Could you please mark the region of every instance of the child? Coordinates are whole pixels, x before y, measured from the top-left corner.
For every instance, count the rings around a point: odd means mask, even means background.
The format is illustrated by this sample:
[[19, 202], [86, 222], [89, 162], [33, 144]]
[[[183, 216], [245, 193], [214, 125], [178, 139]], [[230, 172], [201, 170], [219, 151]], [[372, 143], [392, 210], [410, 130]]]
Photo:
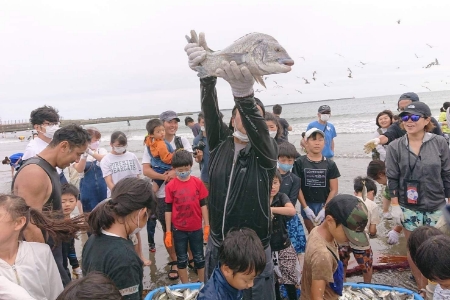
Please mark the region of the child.
[[301, 282], [298, 280], [300, 269], [298, 259], [295, 251], [288, 236], [287, 227], [288, 218], [296, 215], [295, 209], [287, 195], [283, 193], [279, 193], [280, 188], [280, 184], [282, 180], [280, 172], [276, 171], [276, 174], [273, 180], [270, 198], [272, 217], [272, 230], [270, 242], [274, 264], [275, 277], [276, 277], [275, 287], [276, 299], [281, 299], [280, 290], [280, 283], [284, 285], [290, 300], [297, 300], [296, 288], [295, 285]]
[[[75, 242], [73, 238], [68, 242], [62, 242], [63, 260], [63, 266], [67, 273], [70, 279], [71, 276], [68, 267], [67, 261], [68, 259], [72, 268], [72, 273], [75, 279], [82, 277], [82, 273], [77, 257], [75, 250]], [[79, 190], [75, 186], [71, 184], [64, 184], [61, 188], [61, 198], [63, 213], [65, 219], [71, 219], [71, 214], [74, 210], [77, 204], [77, 199], [79, 194]]]
[[338, 257], [339, 256], [337, 243], [343, 243], [350, 242], [360, 247], [366, 247], [370, 245], [364, 230], [368, 222], [367, 209], [364, 203], [354, 196], [350, 195], [342, 194], [336, 196], [327, 203], [325, 207], [325, 218], [323, 223], [312, 230], [309, 236], [305, 254], [305, 260], [302, 277], [301, 288], [301, 300], [322, 299], [327, 300], [331, 299], [336, 300], [342, 295], [344, 274], [343, 273], [343, 266]]
[[0, 276], [3, 276], [12, 282], [21, 286], [35, 299], [55, 299], [63, 290], [63, 286], [60, 274], [49, 246], [43, 243], [28, 242], [22, 241], [22, 234], [28, 223], [33, 222], [39, 229], [44, 230], [55, 240], [59, 240], [69, 237], [74, 237], [77, 231], [85, 227], [76, 225], [80, 222], [80, 219], [69, 220], [56, 218], [50, 219], [37, 210], [29, 207], [23, 198], [13, 195], [0, 195], [0, 226], [1, 230], [0, 239]]
[[[165, 215], [167, 232], [166, 230], [165, 243], [166, 247], [172, 247], [172, 233], [171, 229], [173, 226], [173, 238], [177, 260], [178, 271], [182, 283], [188, 283], [188, 277], [186, 268], [188, 263], [188, 257], [187, 253], [189, 244], [194, 260], [194, 265], [198, 273], [199, 281], [204, 282], [204, 272], [205, 262], [203, 250], [203, 241], [207, 241], [210, 229], [208, 216], [208, 212], [205, 199], [208, 195], [208, 191], [201, 180], [195, 177], [190, 175], [193, 162], [193, 158], [191, 153], [185, 150], [180, 150], [174, 153], [172, 160], [172, 166], [176, 171], [177, 177], [170, 181], [165, 188], [166, 196], [165, 200], [166, 204], [166, 210]], [[202, 216], [204, 221], [204, 232], [202, 229]]]
[[[151, 157], [151, 165], [153, 170], [160, 174], [164, 174], [164, 173], [172, 168], [171, 166], [173, 154], [174, 151], [172, 147], [169, 143], [165, 141], [165, 130], [163, 124], [163, 122], [158, 119], [152, 119], [147, 123], [146, 127], [148, 134], [145, 140], [145, 144], [147, 145], [147, 149]], [[153, 180], [153, 191], [156, 193], [165, 181], [166, 180]]]
[[[279, 145], [278, 162], [278, 171], [280, 172], [282, 179], [280, 189], [280, 193], [286, 193], [295, 209], [299, 197], [301, 183], [299, 177], [291, 172], [294, 164], [297, 153], [295, 146], [288, 142], [284, 142]], [[306, 243], [306, 239], [303, 226], [297, 214], [288, 220], [287, 225], [289, 237], [294, 248], [299, 258], [300, 264], [303, 265], [303, 255], [305, 251]]]
[[266, 266], [266, 258], [263, 246], [259, 238], [253, 230], [247, 228], [243, 228], [228, 232], [219, 249], [219, 264], [214, 270], [210, 278], [203, 288], [200, 292], [197, 300], [209, 300], [213, 299], [218, 300], [240, 300], [243, 296], [242, 290], [253, 287], [253, 281], [256, 276], [262, 273]]
[[[377, 187], [374, 181], [368, 178], [358, 177], [354, 179], [354, 195], [365, 203], [368, 211], [368, 222], [365, 231], [371, 237], [375, 237], [377, 232], [376, 226], [380, 223], [380, 221], [377, 204], [373, 200], [377, 192]], [[373, 259], [373, 254], [370, 245], [366, 247], [359, 247], [350, 243], [351, 244], [343, 244], [339, 246], [339, 256], [344, 266], [344, 281], [346, 277], [345, 275], [350, 257], [350, 252], [352, 252], [363, 273], [364, 283], [371, 283]]]
[[[408, 250], [412, 260], [416, 265], [422, 274], [428, 279], [434, 281], [434, 283], [429, 280], [426, 290], [419, 291], [423, 296], [433, 294], [433, 289], [434, 291], [433, 299], [450, 299], [450, 272], [448, 268], [450, 262], [447, 258], [450, 250], [449, 245], [450, 245], [449, 238], [436, 228], [429, 226], [421, 226], [413, 231], [407, 241]], [[441, 241], [443, 245], [440, 244]]]

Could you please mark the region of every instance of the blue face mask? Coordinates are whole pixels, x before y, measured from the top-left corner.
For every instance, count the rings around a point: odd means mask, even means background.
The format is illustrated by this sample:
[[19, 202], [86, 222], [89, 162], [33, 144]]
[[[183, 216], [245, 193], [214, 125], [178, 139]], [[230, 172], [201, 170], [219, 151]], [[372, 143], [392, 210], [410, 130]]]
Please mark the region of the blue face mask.
[[191, 170], [182, 172], [176, 171], [176, 175], [181, 179], [183, 180], [188, 178], [191, 173]]
[[283, 164], [279, 162], [277, 163], [278, 167], [279, 168], [285, 172], [287, 172], [291, 171], [292, 167], [293, 169], [293, 164]]

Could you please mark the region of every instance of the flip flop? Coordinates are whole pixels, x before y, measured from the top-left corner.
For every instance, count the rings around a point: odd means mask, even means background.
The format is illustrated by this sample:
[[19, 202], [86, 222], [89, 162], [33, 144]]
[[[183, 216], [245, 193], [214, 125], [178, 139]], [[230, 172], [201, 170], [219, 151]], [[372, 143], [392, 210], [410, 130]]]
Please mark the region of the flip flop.
[[[171, 280], [178, 280], [179, 278], [178, 270], [173, 270], [173, 266], [176, 266], [177, 265], [177, 261], [173, 261], [167, 264], [170, 266], [170, 269], [168, 273], [168, 278]], [[172, 274], [176, 274], [176, 276], [172, 277], [170, 275]]]

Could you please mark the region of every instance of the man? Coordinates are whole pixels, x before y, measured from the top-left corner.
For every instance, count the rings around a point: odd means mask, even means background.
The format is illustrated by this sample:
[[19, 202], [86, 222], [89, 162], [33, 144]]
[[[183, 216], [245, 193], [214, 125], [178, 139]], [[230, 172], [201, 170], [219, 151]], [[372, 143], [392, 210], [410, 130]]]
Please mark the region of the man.
[[[75, 162], [79, 162], [81, 156], [86, 150], [91, 139], [87, 131], [77, 125], [68, 125], [56, 131], [48, 146], [36, 156], [28, 159], [17, 173], [12, 183], [12, 191], [14, 194], [22, 197], [30, 207], [40, 210], [59, 211], [62, 213], [61, 192], [61, 187], [58, 173], [56, 167], [64, 168]], [[51, 239], [45, 240], [42, 231], [35, 225], [29, 223], [23, 233], [27, 242], [34, 242], [47, 243], [51, 248], [61, 275], [64, 286], [71, 281], [63, 267], [61, 242], [55, 244]]]
[[[52, 139], [54, 134], [60, 127], [60, 117], [57, 110], [50, 106], [42, 106], [32, 111], [30, 115], [30, 121], [33, 127], [36, 131], [37, 137], [33, 132], [33, 138], [26, 147], [22, 160], [24, 161], [39, 154], [42, 150], [46, 148]], [[62, 170], [58, 167], [57, 170], [60, 175], [60, 180], [62, 184], [67, 183], [67, 181]]]
[[278, 118], [279, 122], [282, 127], [283, 133], [283, 140], [284, 138], [287, 142], [288, 141], [288, 137], [289, 131], [292, 131], [292, 126], [290, 126], [288, 122], [283, 118], [280, 117], [282, 110], [282, 106], [278, 104], [277, 104], [273, 106], [273, 114]]
[[[332, 160], [334, 156], [334, 139], [337, 135], [334, 125], [328, 121], [331, 116], [331, 110], [330, 106], [326, 105], [321, 105], [318, 110], [318, 121], [311, 122], [307, 127], [307, 131], [312, 128], [316, 128], [321, 130], [325, 135], [325, 145], [322, 152], [323, 156], [327, 158], [328, 160]], [[301, 140], [301, 146], [305, 148], [305, 144], [304, 140]]]
[[208, 190], [209, 192], [209, 177], [208, 173], [209, 167], [209, 156], [210, 156], [208, 143], [207, 141], [207, 137], [205, 129], [205, 124], [203, 112], [198, 115], [198, 123], [201, 127], [201, 133], [195, 137], [193, 141], [194, 149], [196, 149], [194, 152], [195, 161], [200, 165], [201, 174], [200, 178]]
[[305, 133], [305, 145], [307, 150], [307, 154], [296, 159], [292, 172], [301, 178], [301, 188], [299, 198], [302, 209], [302, 214], [306, 228], [310, 233], [315, 225], [319, 225], [323, 220], [325, 216], [325, 204], [330, 201], [333, 197], [337, 195], [338, 189], [338, 177], [340, 177], [339, 171], [334, 161], [328, 159], [322, 154], [325, 143], [325, 133], [319, 129], [312, 128]]
[[189, 127], [191, 129], [194, 136], [195, 137], [199, 134], [201, 130], [200, 129], [200, 125], [198, 123], [194, 123], [194, 120], [190, 117], [189, 116], [185, 118], [185, 125]]
[[[400, 121], [394, 123], [388, 128], [386, 132], [378, 137], [373, 139], [369, 141], [364, 145], [364, 149], [366, 153], [370, 153], [377, 145], [386, 145], [398, 138], [399, 138], [406, 134], [406, 131], [400, 128]], [[419, 101], [419, 97], [416, 93], [408, 92], [401, 95], [398, 101], [398, 106], [397, 111], [402, 112], [410, 103]], [[431, 117], [431, 121], [435, 126], [432, 132], [437, 135], [443, 135], [442, 131], [437, 120], [433, 117]]]
[[[271, 218], [269, 196], [277, 164], [277, 144], [270, 136], [264, 117], [265, 112], [263, 104], [255, 101], [253, 88], [254, 78], [246, 67], [239, 68], [235, 62], [222, 62], [222, 69], [217, 69], [217, 74], [230, 84], [234, 98], [235, 106], [232, 111], [232, 117], [229, 128], [224, 124], [220, 115], [215, 86], [217, 77], [207, 77], [201, 79], [201, 95], [202, 109], [204, 113], [207, 138], [210, 150], [209, 175], [209, 182], [210, 190], [208, 207], [210, 216], [210, 234], [205, 255], [206, 265], [205, 280], [209, 279], [214, 269], [218, 264], [219, 248], [225, 236], [230, 229], [249, 228], [255, 230], [265, 249], [266, 259], [266, 267], [263, 272], [254, 279], [253, 287], [244, 291], [244, 299], [275, 299], [273, 271], [270, 243], [270, 230]], [[205, 50], [197, 44], [191, 43], [184, 48], [189, 56], [189, 66], [194, 70], [205, 57]]]
[[[166, 111], [160, 114], [160, 119], [163, 123], [165, 131], [165, 141], [171, 144], [173, 149], [183, 149], [192, 153], [192, 148], [189, 141], [184, 137], [175, 136], [176, 134], [180, 120], [175, 111]], [[151, 161], [149, 149], [145, 146], [142, 160], [143, 172], [144, 175], [154, 180], [166, 180], [168, 181], [176, 177], [175, 169], [168, 171], [167, 174], [160, 174], [153, 170], [151, 166]], [[165, 183], [163, 183], [156, 194], [157, 200], [157, 218], [161, 224], [164, 233], [166, 232], [165, 213]], [[165, 247], [170, 257], [171, 261], [169, 265], [171, 268], [168, 275], [170, 280], [177, 280], [179, 277], [177, 269], [177, 259], [174, 247]], [[164, 242], [164, 235], [163, 240]]]

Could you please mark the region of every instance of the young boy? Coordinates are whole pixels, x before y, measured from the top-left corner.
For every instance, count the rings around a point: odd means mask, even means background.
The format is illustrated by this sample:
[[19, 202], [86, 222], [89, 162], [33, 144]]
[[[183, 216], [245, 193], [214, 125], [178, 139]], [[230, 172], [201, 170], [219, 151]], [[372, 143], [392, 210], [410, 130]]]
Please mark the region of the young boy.
[[257, 235], [253, 230], [246, 228], [241, 229], [228, 232], [219, 249], [219, 264], [214, 270], [210, 278], [203, 288], [199, 293], [198, 300], [234, 300], [232, 299], [240, 300], [243, 296], [242, 290], [251, 288], [255, 277], [263, 272], [266, 265], [266, 258], [263, 246]]
[[[172, 147], [169, 143], [165, 141], [165, 130], [162, 122], [158, 119], [153, 119], [147, 122], [146, 127], [148, 134], [145, 140], [145, 143], [149, 152], [151, 159], [151, 165], [153, 170], [160, 174], [163, 174], [172, 168], [171, 165], [172, 160], [174, 151]], [[158, 180], [153, 180], [153, 191], [156, 193], [165, 181], [157, 179]]]
[[[74, 239], [70, 240], [72, 241], [62, 243], [63, 253], [63, 266], [68, 274], [69, 278], [71, 277], [67, 261], [69, 260], [70, 264], [72, 267], [72, 273], [75, 279], [82, 278], [82, 271], [79, 264], [75, 250]], [[74, 185], [70, 184], [64, 184], [61, 188], [61, 198], [63, 213], [65, 219], [70, 219], [72, 213], [77, 205], [79, 191]]]
[[338, 193], [338, 178], [340, 174], [336, 164], [331, 160], [326, 158], [321, 154], [325, 146], [325, 133], [317, 128], [312, 128], [305, 133], [305, 143], [307, 150], [307, 155], [298, 157], [294, 164], [293, 173], [301, 178], [301, 189], [299, 198], [302, 208], [302, 215], [306, 227], [309, 233], [314, 226], [322, 223], [325, 217], [324, 205], [329, 201]]
[[338, 248], [337, 243], [343, 243], [350, 242], [360, 247], [368, 247], [369, 241], [364, 231], [368, 221], [368, 212], [364, 203], [354, 196], [350, 195], [342, 194], [336, 196], [327, 203], [325, 207], [325, 218], [323, 223], [312, 230], [309, 236], [305, 254], [305, 261], [303, 271], [301, 286], [301, 300], [321, 299], [328, 300], [337, 300], [342, 293], [344, 275], [343, 272], [343, 266], [339, 259]]
[[[368, 211], [368, 222], [365, 231], [370, 237], [375, 237], [377, 232], [376, 226], [380, 223], [380, 219], [377, 204], [373, 201], [377, 192], [377, 187], [374, 181], [368, 178], [363, 178], [359, 176], [354, 179], [354, 195], [359, 199], [365, 203]], [[371, 283], [372, 274], [373, 256], [372, 250], [370, 246], [366, 247], [359, 247], [350, 243], [351, 244], [345, 244], [339, 245], [339, 256], [344, 266], [344, 281], [345, 279], [345, 275], [350, 257], [350, 252], [352, 252], [363, 273], [364, 283]]]
[[[193, 158], [191, 153], [185, 150], [180, 150], [174, 153], [172, 160], [172, 166], [176, 171], [177, 177], [170, 181], [165, 188], [166, 196], [165, 200], [166, 204], [166, 210], [165, 215], [167, 232], [166, 230], [165, 243], [166, 247], [172, 247], [172, 226], [173, 228], [173, 238], [177, 260], [178, 272], [182, 283], [188, 283], [188, 277], [186, 268], [188, 263], [188, 257], [187, 253], [189, 244], [194, 260], [194, 266], [198, 273], [199, 281], [204, 281], [204, 270], [205, 262], [203, 250], [203, 241], [207, 241], [210, 228], [209, 223], [208, 212], [205, 199], [207, 198], [208, 192], [202, 181], [195, 177], [190, 175], [193, 162]], [[202, 228], [202, 216], [204, 221], [204, 231]]]

